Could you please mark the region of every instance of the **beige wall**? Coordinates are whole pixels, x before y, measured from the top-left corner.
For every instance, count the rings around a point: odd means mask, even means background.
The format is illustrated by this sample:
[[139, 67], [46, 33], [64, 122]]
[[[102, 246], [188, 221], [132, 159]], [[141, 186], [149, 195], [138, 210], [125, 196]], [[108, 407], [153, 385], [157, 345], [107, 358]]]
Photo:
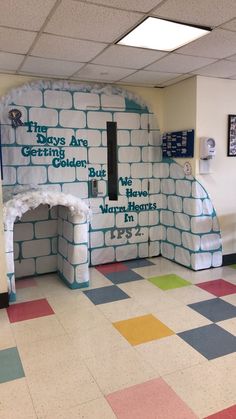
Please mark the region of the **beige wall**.
[[[120, 85], [125, 89], [134, 93], [141, 97], [150, 107], [153, 112], [157, 115], [161, 128], [163, 125], [163, 106], [162, 102], [163, 98], [163, 89], [159, 88], [137, 87], [124, 85]], [[44, 79], [42, 76], [41, 78], [35, 77], [19, 76], [3, 74], [0, 74], [0, 97], [5, 95], [12, 89], [33, 81]]]
[[37, 78], [33, 77], [19, 76], [4, 74], [0, 74], [0, 97], [1, 97], [8, 94], [8, 93], [11, 89], [16, 88], [26, 83], [37, 80]]
[[[164, 89], [163, 98], [163, 130], [168, 131], [179, 130], [195, 128], [195, 146], [194, 159], [189, 159], [192, 165], [193, 173], [199, 181], [206, 189], [210, 196], [217, 213], [222, 234], [223, 248], [223, 254], [236, 253], [236, 157], [227, 157], [227, 124], [228, 114], [236, 114], [236, 81], [197, 76], [186, 80], [182, 82]], [[216, 141], [216, 155], [210, 163], [211, 173], [203, 175], [199, 175], [199, 141], [200, 137], [213, 137]], [[178, 163], [182, 164], [187, 160], [182, 159], [178, 159]]]
[[[214, 204], [220, 223], [222, 231], [223, 245], [223, 254], [236, 253], [236, 157], [227, 157], [227, 129], [228, 114], [236, 114], [236, 81], [232, 80], [226, 80], [214, 78], [197, 77], [197, 140], [201, 137], [213, 137], [216, 142], [216, 156], [212, 159], [211, 166], [212, 173], [202, 175], [198, 175], [198, 179], [206, 189], [210, 195]], [[197, 169], [200, 160], [196, 159]]]
[[154, 112], [158, 119], [159, 125], [161, 130], [163, 130], [164, 121], [163, 106], [164, 89], [158, 88], [138, 87], [123, 85], [122, 87], [127, 90], [141, 97], [146, 103], [149, 107], [152, 112]]
[[[163, 131], [174, 131], [190, 129], [196, 129], [196, 77], [192, 77], [184, 81], [168, 87], [163, 90]], [[186, 159], [176, 159], [179, 164], [183, 165], [187, 160], [191, 163], [193, 174], [195, 173], [195, 160], [191, 158]]]

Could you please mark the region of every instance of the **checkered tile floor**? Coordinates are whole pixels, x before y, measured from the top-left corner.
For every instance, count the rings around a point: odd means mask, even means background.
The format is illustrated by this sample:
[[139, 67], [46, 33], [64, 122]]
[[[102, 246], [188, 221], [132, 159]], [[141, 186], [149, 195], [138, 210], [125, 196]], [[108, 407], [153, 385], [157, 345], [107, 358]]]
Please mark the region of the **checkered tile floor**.
[[85, 290], [70, 290], [61, 283], [56, 274], [17, 280], [17, 303], [13, 304], [6, 310], [0, 310], [0, 417], [4, 419], [12, 418], [67, 419], [81, 418], [90, 419], [183, 419], [202, 418], [223, 419], [236, 418], [236, 271], [234, 266], [194, 272], [161, 258], [155, 258], [100, 266], [90, 269], [90, 287]]

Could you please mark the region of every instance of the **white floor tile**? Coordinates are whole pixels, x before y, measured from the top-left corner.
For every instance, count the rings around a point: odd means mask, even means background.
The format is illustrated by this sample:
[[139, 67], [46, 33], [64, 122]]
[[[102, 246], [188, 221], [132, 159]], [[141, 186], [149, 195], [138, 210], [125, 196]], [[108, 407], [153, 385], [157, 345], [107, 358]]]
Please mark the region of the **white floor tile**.
[[108, 403], [105, 398], [98, 398], [100, 399], [93, 400], [71, 408], [65, 410], [63, 409], [50, 411], [46, 416], [39, 416], [39, 419], [97, 419], [115, 419], [116, 417]]
[[[217, 279], [226, 279], [226, 277], [229, 277], [233, 275], [233, 271], [232, 268], [226, 267], [218, 267], [220, 268], [215, 268], [204, 270], [198, 271], [184, 270], [182, 273], [183, 278], [188, 280], [195, 284], [196, 284]], [[235, 274], [236, 276], [236, 271]]]
[[139, 304], [145, 307], [149, 312], [153, 310], [158, 306], [159, 310], [163, 309], [164, 311], [168, 308], [173, 308], [183, 305], [171, 297], [169, 298], [166, 293], [151, 283], [145, 280], [144, 281], [140, 280], [141, 281], [136, 281], [119, 285], [120, 288], [130, 296]]
[[43, 291], [43, 290], [36, 286], [32, 287], [22, 288], [16, 290], [16, 304], [18, 303], [35, 300], [43, 298], [45, 298], [45, 294]]
[[[131, 298], [105, 304], [94, 305], [81, 290], [70, 290], [54, 273], [35, 278], [38, 286], [19, 289], [17, 293], [17, 302], [46, 298], [54, 311], [54, 315], [10, 324], [6, 310], [0, 310], [0, 351], [9, 347], [17, 346], [26, 377], [9, 382], [0, 384], [0, 419], [112, 419], [116, 417], [106, 400], [103, 396], [124, 388], [161, 376], [201, 419], [236, 403], [236, 353], [231, 354], [209, 361], [178, 336], [173, 335], [132, 347], [111, 323], [151, 313], [176, 333], [210, 324], [210, 321], [186, 305], [215, 298], [215, 296], [193, 285], [175, 289], [163, 291], [145, 279], [118, 285]], [[236, 270], [229, 267], [223, 267], [196, 272], [192, 271], [163, 258], [151, 258], [153, 266], [133, 269], [146, 278], [161, 275], [174, 273], [195, 284], [222, 278], [236, 285]], [[95, 268], [90, 268], [90, 289], [99, 288], [113, 284]], [[235, 318], [216, 323], [223, 329], [236, 336]], [[220, 297], [236, 307], [236, 294]]]
[[233, 335], [236, 336], [236, 318], [232, 318], [234, 319], [230, 319], [223, 321], [217, 323], [218, 325]]
[[188, 330], [207, 325], [213, 323], [205, 317], [198, 313], [194, 310], [188, 307], [184, 306], [173, 309], [158, 311], [158, 307], [155, 311], [152, 311], [152, 314], [165, 324], [172, 330], [177, 333]]
[[53, 274], [44, 275], [36, 277], [36, 282], [38, 287], [44, 294], [48, 296], [52, 294], [57, 294], [57, 295], [61, 294], [66, 295], [64, 294], [69, 294], [73, 292], [73, 290], [68, 288], [66, 284], [65, 285], [56, 273], [51, 273]]
[[84, 310], [89, 309], [94, 307], [94, 304], [81, 292], [76, 291], [78, 290], [73, 290], [73, 292], [69, 294], [64, 294], [66, 295], [61, 294], [57, 295], [58, 294], [51, 294], [51, 295], [47, 297], [47, 300], [53, 309], [56, 314], [58, 313], [62, 313], [66, 311], [73, 311]]
[[179, 288], [169, 290], [165, 291], [168, 296], [173, 298], [186, 305], [191, 304], [198, 302], [212, 299], [216, 297], [210, 293], [200, 288], [193, 285], [194, 286], [189, 285], [191, 286], [187, 286]]
[[227, 371], [219, 369], [215, 363], [206, 361], [207, 362], [164, 376], [164, 379], [172, 388], [188, 405], [196, 414], [198, 417], [202, 418], [209, 415], [224, 409], [229, 406], [235, 404], [236, 400], [235, 384], [235, 371], [229, 375]]
[[221, 299], [235, 306], [236, 306], [236, 294], [232, 294], [230, 295], [229, 295], [221, 297]]
[[47, 415], [50, 410], [57, 409], [67, 409], [82, 403], [102, 397], [102, 395], [97, 385], [85, 365], [77, 360], [71, 359], [66, 363], [60, 364], [60, 368], [54, 368], [39, 370], [32, 375], [27, 375], [27, 381], [35, 409], [38, 416]]
[[1, 309], [3, 310], [0, 310], [0, 350], [1, 350], [16, 346], [15, 338], [14, 337], [10, 324], [7, 313], [5, 309]]
[[205, 358], [189, 345], [176, 335], [173, 335], [168, 337], [136, 346], [135, 349], [142, 355], [143, 359], [153, 366], [153, 367], [158, 373], [161, 376], [168, 374], [175, 371], [181, 370], [186, 368], [200, 363], [205, 362]]
[[25, 378], [15, 380], [0, 384], [0, 415], [1, 419], [37, 419], [36, 413], [32, 402]]
[[158, 375], [149, 364], [145, 362], [139, 354], [132, 348], [131, 348], [121, 350], [107, 353], [102, 355], [87, 359], [85, 361], [91, 373], [97, 382], [103, 393], [106, 395], [113, 392], [142, 382], [158, 376]]
[[23, 364], [24, 370], [27, 376], [35, 374], [38, 370], [45, 371], [55, 370], [60, 369], [61, 365], [68, 366], [69, 368], [71, 362], [75, 360], [79, 366], [81, 362], [80, 353], [79, 349], [73, 346], [71, 338], [67, 335], [62, 335], [60, 336], [54, 336], [47, 339], [35, 342], [30, 343], [29, 345], [26, 341], [18, 345], [20, 356]]
[[57, 313], [57, 318], [58, 316], [59, 321], [66, 331], [68, 333], [72, 334], [75, 332], [92, 329], [98, 327], [109, 325], [109, 322], [105, 316], [94, 306], [88, 309], [84, 309], [83, 307], [78, 307], [75, 311], [75, 309], [71, 310], [68, 306], [68, 309], [62, 312]]
[[113, 285], [113, 283], [101, 273], [95, 268], [90, 268], [90, 274], [89, 287], [85, 289], [91, 289], [98, 288], [106, 286]]
[[114, 322], [127, 319], [134, 317], [141, 316], [149, 313], [149, 310], [143, 306], [137, 303], [133, 298], [128, 298], [130, 299], [126, 299], [113, 302], [112, 303], [102, 304], [98, 306], [99, 310], [104, 314], [106, 318], [112, 322]]
[[129, 343], [117, 331], [110, 323], [108, 325], [100, 327], [99, 326], [93, 329], [86, 330], [78, 332], [70, 336], [74, 346], [78, 350], [80, 358], [84, 359], [99, 355], [105, 354], [112, 351], [121, 350], [130, 347]]
[[64, 329], [54, 314], [49, 316], [46, 316], [29, 320], [13, 323], [11, 325], [14, 336], [17, 344], [26, 344], [30, 345], [34, 342], [40, 341], [52, 337], [63, 335], [66, 333]]

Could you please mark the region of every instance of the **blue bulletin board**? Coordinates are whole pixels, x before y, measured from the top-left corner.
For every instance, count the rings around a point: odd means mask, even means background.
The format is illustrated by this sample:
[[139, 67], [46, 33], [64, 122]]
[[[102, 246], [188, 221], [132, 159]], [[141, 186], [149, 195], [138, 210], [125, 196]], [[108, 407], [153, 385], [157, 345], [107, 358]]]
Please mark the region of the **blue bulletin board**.
[[162, 148], [163, 158], [185, 158], [194, 156], [194, 129], [190, 130], [181, 131], [173, 132], [167, 132], [163, 134], [162, 139]]

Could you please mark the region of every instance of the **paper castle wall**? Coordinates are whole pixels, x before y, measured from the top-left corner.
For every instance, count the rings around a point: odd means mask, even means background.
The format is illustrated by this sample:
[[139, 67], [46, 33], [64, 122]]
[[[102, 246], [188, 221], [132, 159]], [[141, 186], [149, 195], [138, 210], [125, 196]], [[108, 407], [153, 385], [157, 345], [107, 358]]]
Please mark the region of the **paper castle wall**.
[[[119, 88], [45, 81], [24, 86], [11, 92], [0, 103], [2, 148], [3, 152], [4, 188], [28, 185], [32, 182], [43, 187], [53, 186], [55, 191], [71, 194], [82, 199], [93, 212], [89, 228], [89, 263], [93, 265], [130, 259], [156, 256], [160, 254], [169, 259], [195, 270], [218, 266], [222, 263], [221, 239], [216, 214], [207, 192], [192, 176], [185, 176], [182, 167], [172, 160], [162, 158], [161, 137], [157, 118], [139, 98]], [[118, 201], [109, 201], [107, 194], [107, 148], [106, 121], [117, 121], [119, 192]], [[21, 269], [21, 275], [39, 273], [37, 256], [22, 251], [25, 247], [24, 242], [42, 239], [32, 234], [23, 239], [17, 234], [16, 245], [16, 265], [19, 264], [19, 252], [26, 270]], [[8, 114], [12, 108], [21, 110], [23, 125], [13, 129]], [[94, 178], [98, 180], [99, 195], [96, 199], [90, 196], [89, 183]], [[40, 256], [49, 257], [54, 254], [51, 246], [44, 246], [48, 253]], [[54, 242], [54, 253], [59, 244]], [[32, 226], [26, 226], [32, 232]], [[49, 236], [43, 240], [51, 240]]]

